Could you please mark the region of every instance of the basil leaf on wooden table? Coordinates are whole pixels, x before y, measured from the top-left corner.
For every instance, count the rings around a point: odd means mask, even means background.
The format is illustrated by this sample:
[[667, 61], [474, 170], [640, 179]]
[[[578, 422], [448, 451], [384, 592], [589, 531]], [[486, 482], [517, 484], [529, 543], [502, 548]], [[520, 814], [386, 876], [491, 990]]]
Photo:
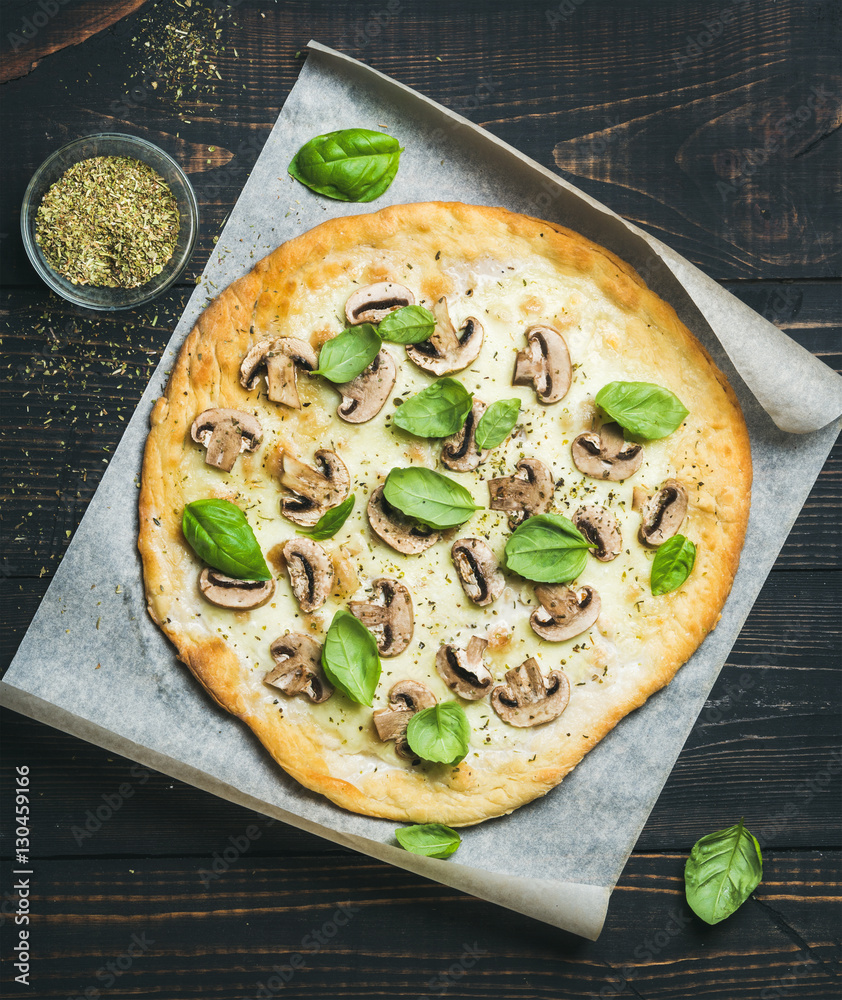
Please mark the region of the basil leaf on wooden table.
[[616, 381], [606, 385], [596, 394], [595, 401], [615, 422], [635, 436], [651, 440], [665, 437], [677, 429], [690, 412], [671, 391], [653, 383]]
[[408, 743], [413, 752], [423, 759], [432, 762], [455, 765], [465, 757], [468, 751], [470, 736], [470, 727], [463, 709], [455, 702], [444, 702], [423, 710], [413, 715], [409, 722], [406, 733]]
[[210, 566], [231, 577], [246, 580], [268, 580], [272, 577], [252, 529], [242, 511], [231, 501], [209, 498], [191, 502], [185, 506], [182, 519], [182, 529], [186, 540], [197, 555]]
[[417, 305], [409, 305], [398, 309], [387, 315], [380, 323], [377, 330], [383, 340], [401, 344], [414, 344], [427, 340], [433, 334], [436, 324], [435, 315], [424, 307]]
[[695, 562], [696, 548], [694, 543], [681, 534], [676, 534], [659, 546], [653, 561], [650, 580], [651, 593], [655, 596], [660, 596], [676, 589], [682, 585], [691, 573]]
[[368, 129], [352, 128], [330, 132], [313, 138], [296, 153], [288, 168], [289, 173], [312, 190], [337, 200], [364, 202], [372, 201], [388, 189], [397, 172], [402, 148], [396, 139], [386, 134]]
[[461, 839], [458, 833], [450, 827], [441, 824], [429, 823], [395, 829], [395, 835], [400, 845], [409, 852], [420, 855], [441, 859], [447, 858], [457, 850], [461, 843]]
[[742, 818], [737, 825], [703, 836], [693, 847], [685, 867], [685, 885], [688, 904], [699, 917], [709, 924], [716, 924], [732, 914], [740, 907], [759, 884], [762, 878], [762, 857], [758, 841], [745, 827]]
[[327, 678], [351, 700], [363, 705], [371, 706], [381, 672], [381, 664], [376, 642], [372, 633], [356, 618], [343, 608], [336, 612], [327, 633], [322, 652], [322, 664]]
[[355, 503], [355, 494], [350, 494], [344, 501], [335, 507], [328, 510], [311, 529], [299, 532], [317, 541], [322, 541], [333, 537], [344, 524], [354, 507]]
[[551, 514], [543, 514], [531, 517], [518, 527], [510, 537], [505, 547], [506, 565], [508, 569], [531, 581], [547, 583], [568, 583], [581, 574], [587, 564], [588, 550], [592, 545], [566, 516]]
[[515, 398], [499, 400], [491, 404], [482, 415], [478, 423], [475, 436], [476, 444], [478, 449], [494, 448], [503, 442], [515, 425], [520, 411], [520, 401]]
[[482, 508], [474, 503], [473, 498], [467, 489], [446, 476], [422, 467], [394, 468], [389, 474], [384, 485], [384, 496], [387, 502], [406, 516], [414, 519], [431, 528], [442, 529], [458, 526], [468, 520], [474, 512]]
[[463, 426], [472, 407], [472, 396], [462, 384], [454, 379], [445, 376], [428, 387], [407, 399], [396, 411], [392, 419], [393, 423], [400, 428], [419, 437], [445, 437], [458, 432]]
[[365, 323], [347, 329], [322, 345], [319, 355], [319, 367], [312, 373], [326, 377], [329, 381], [339, 384], [350, 381], [362, 373], [376, 357], [382, 345], [380, 338], [373, 325]]

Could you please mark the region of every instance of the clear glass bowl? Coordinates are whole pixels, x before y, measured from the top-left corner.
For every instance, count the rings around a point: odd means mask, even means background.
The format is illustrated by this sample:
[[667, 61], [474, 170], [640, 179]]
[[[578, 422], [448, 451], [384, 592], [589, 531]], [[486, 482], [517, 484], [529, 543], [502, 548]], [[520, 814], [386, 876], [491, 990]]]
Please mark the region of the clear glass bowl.
[[[144, 139], [121, 133], [96, 133], [73, 141], [60, 148], [44, 161], [33, 176], [26, 190], [21, 209], [21, 227], [24, 246], [32, 265], [51, 289], [68, 301], [86, 308], [103, 311], [115, 311], [137, 307], [149, 302], [174, 283], [183, 272], [194, 249], [199, 227], [198, 207], [193, 189], [186, 175], [176, 161], [161, 149]], [[133, 288], [116, 288], [73, 284], [50, 267], [35, 239], [35, 225], [38, 208], [46, 191], [74, 163], [97, 156], [127, 156], [143, 161], [157, 171], [165, 180], [176, 199], [180, 215], [180, 229], [175, 251], [161, 272], [144, 284]]]

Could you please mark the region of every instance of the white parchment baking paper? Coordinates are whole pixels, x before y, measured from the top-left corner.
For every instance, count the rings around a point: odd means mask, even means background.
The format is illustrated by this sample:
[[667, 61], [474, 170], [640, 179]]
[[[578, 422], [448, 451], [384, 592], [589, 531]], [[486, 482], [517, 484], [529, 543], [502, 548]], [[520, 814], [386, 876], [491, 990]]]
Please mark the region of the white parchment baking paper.
[[[459, 116], [342, 54], [310, 42], [310, 53], [165, 353], [0, 689], [0, 700], [18, 711], [229, 799], [334, 841], [594, 940], [601, 930], [611, 891], [716, 677], [835, 439], [842, 410], [842, 379], [678, 256], [548, 171]], [[621, 723], [554, 792], [511, 815], [468, 829], [456, 857], [444, 862], [413, 856], [396, 847], [393, 823], [347, 813], [289, 780], [244, 726], [218, 709], [175, 658], [174, 651], [146, 614], [140, 562], [135, 548], [137, 485], [150, 408], [163, 387], [180, 344], [209, 298], [280, 243], [333, 216], [424, 200], [455, 200], [506, 207], [577, 229], [632, 263], [676, 309], [726, 372], [740, 397], [750, 429], [755, 470], [751, 519], [740, 570], [719, 625], [669, 686]], [[285, 169], [296, 149], [316, 134], [350, 126], [385, 128], [406, 146], [397, 177], [389, 191], [369, 207], [327, 200], [291, 180]]]

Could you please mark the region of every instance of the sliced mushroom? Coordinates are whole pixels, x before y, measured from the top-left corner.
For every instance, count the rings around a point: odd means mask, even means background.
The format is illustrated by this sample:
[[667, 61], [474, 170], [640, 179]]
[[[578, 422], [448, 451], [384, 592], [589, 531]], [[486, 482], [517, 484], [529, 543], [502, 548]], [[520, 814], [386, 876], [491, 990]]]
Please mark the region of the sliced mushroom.
[[307, 634], [290, 632], [274, 641], [270, 647], [270, 652], [277, 665], [263, 677], [264, 682], [282, 691], [289, 696], [302, 695], [315, 703], [322, 703], [333, 695], [333, 688], [324, 675], [321, 663], [322, 645]]
[[577, 436], [572, 444], [572, 454], [574, 463], [580, 471], [594, 478], [612, 481], [621, 481], [632, 475], [641, 465], [643, 458], [643, 450], [640, 444], [625, 441], [622, 430], [617, 423], [610, 423], [602, 426], [598, 432], [586, 432]]
[[574, 514], [572, 518], [574, 524], [596, 550], [591, 553], [600, 561], [606, 562], [611, 561], [619, 555], [622, 549], [622, 537], [619, 525], [616, 518], [612, 512], [606, 508], [593, 504], [580, 507]]
[[670, 479], [650, 498], [643, 494], [644, 500], [636, 490], [633, 502], [634, 509], [639, 509], [641, 514], [641, 525], [639, 531], [639, 538], [642, 543], [650, 547], [657, 547], [677, 533], [686, 516], [688, 503], [687, 491], [682, 484], [675, 480]]
[[484, 334], [483, 327], [475, 317], [467, 318], [458, 334], [452, 323], [447, 308], [446, 298], [442, 298], [433, 308], [437, 322], [434, 332], [428, 340], [406, 346], [406, 355], [420, 368], [439, 376], [460, 371], [470, 365], [476, 358], [481, 350]]
[[385, 742], [391, 740], [395, 740], [395, 749], [398, 755], [407, 759], [412, 759], [416, 756], [409, 746], [406, 737], [406, 729], [410, 720], [414, 714], [437, 703], [436, 697], [424, 684], [411, 680], [398, 681], [390, 690], [388, 708], [373, 711], [373, 720], [380, 740]]
[[505, 672], [505, 683], [495, 687], [491, 694], [491, 705], [503, 720], [516, 727], [524, 728], [543, 724], [557, 718], [567, 707], [570, 691], [569, 681], [563, 671], [555, 669], [545, 679], [536, 660], [530, 657], [520, 665]]
[[490, 453], [490, 449], [477, 450], [475, 437], [476, 429], [480, 419], [487, 408], [487, 404], [475, 398], [470, 412], [461, 430], [445, 439], [443, 443], [441, 458], [443, 464], [451, 470], [461, 472], [471, 471], [477, 468], [481, 463], [486, 461]]
[[406, 554], [418, 554], [435, 544], [440, 538], [440, 532], [417, 525], [389, 504], [384, 498], [384, 489], [381, 485], [371, 492], [367, 507], [367, 513], [370, 525], [375, 534], [397, 551]]
[[572, 378], [572, 368], [568, 348], [563, 336], [551, 326], [533, 326], [527, 332], [527, 347], [518, 352], [512, 381], [513, 385], [533, 385], [538, 399], [541, 403], [551, 404], [560, 401], [569, 390]]
[[509, 522], [513, 525], [523, 521], [526, 517], [548, 511], [552, 502], [555, 485], [551, 472], [543, 462], [533, 458], [523, 458], [516, 465], [517, 472], [511, 476], [488, 480], [491, 509], [510, 512]]
[[271, 579], [263, 581], [244, 580], [228, 576], [215, 569], [206, 567], [199, 575], [199, 587], [206, 600], [217, 606], [234, 610], [248, 610], [263, 606], [272, 596], [275, 589], [275, 581]]
[[334, 570], [332, 562], [327, 552], [320, 544], [309, 538], [295, 538], [284, 543], [282, 550], [291, 587], [302, 611], [310, 613], [323, 605], [332, 587], [334, 578]]
[[297, 368], [311, 372], [318, 367], [317, 354], [308, 342], [293, 337], [286, 337], [274, 340], [264, 340], [257, 343], [249, 350], [240, 366], [240, 384], [249, 391], [256, 388], [262, 374], [266, 376], [268, 400], [297, 409], [301, 408], [297, 385]]
[[599, 594], [591, 587], [586, 585], [578, 588], [572, 588], [565, 585], [537, 585], [534, 592], [542, 605], [530, 615], [530, 623], [534, 631], [541, 637], [552, 642], [564, 641], [582, 633], [591, 627], [599, 617], [601, 606]]
[[350, 326], [366, 323], [377, 324], [388, 314], [398, 309], [415, 303], [415, 297], [411, 290], [397, 283], [385, 281], [368, 285], [355, 291], [347, 300], [345, 310], [346, 320]]
[[374, 632], [380, 654], [385, 657], [397, 656], [407, 648], [412, 638], [414, 626], [412, 599], [407, 588], [397, 581], [385, 578], [373, 580], [372, 586], [376, 599], [383, 603], [363, 602], [350, 602], [349, 611], [368, 628]]
[[314, 456], [321, 471], [308, 465], [286, 452], [282, 452], [281, 459], [283, 472], [280, 478], [281, 485], [293, 492], [295, 496], [282, 498], [281, 511], [285, 517], [297, 524], [308, 527], [313, 526], [328, 509], [341, 503], [348, 495], [350, 487], [350, 477], [346, 466], [335, 452], [325, 449], [319, 449]]
[[502, 593], [505, 586], [505, 579], [490, 548], [483, 540], [476, 538], [463, 538], [454, 542], [451, 548], [451, 555], [464, 592], [477, 605], [486, 606], [495, 601]]
[[472, 636], [464, 650], [452, 644], [441, 645], [436, 657], [436, 669], [447, 685], [463, 699], [472, 701], [481, 699], [489, 690], [493, 681], [493, 676], [483, 661], [483, 654], [489, 642], [477, 636]]
[[256, 417], [247, 413], [233, 409], [223, 408], [212, 408], [204, 411], [194, 419], [191, 429], [191, 436], [194, 442], [202, 444], [206, 449], [205, 463], [230, 473], [239, 454], [245, 451], [254, 451], [258, 446], [262, 437], [262, 428]]
[[341, 393], [342, 399], [337, 411], [340, 418], [347, 422], [356, 424], [365, 422], [371, 419], [382, 409], [393, 389], [397, 378], [397, 368], [392, 355], [384, 349], [380, 351], [370, 365], [356, 378], [349, 382], [336, 385], [336, 389]]

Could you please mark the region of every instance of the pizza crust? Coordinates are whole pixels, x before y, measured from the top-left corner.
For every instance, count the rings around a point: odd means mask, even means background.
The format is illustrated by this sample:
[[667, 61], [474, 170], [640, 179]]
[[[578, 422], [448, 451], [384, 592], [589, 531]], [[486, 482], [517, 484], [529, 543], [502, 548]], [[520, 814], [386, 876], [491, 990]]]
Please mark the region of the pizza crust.
[[[750, 442], [737, 399], [720, 370], [674, 313], [625, 262], [573, 232], [501, 209], [431, 202], [396, 206], [372, 214], [331, 220], [280, 247], [214, 299], [183, 344], [164, 396], [155, 405], [143, 462], [139, 539], [149, 611], [195, 676], [221, 706], [248, 724], [282, 767], [301, 784], [356, 812], [405, 821], [467, 825], [506, 813], [550, 790], [627, 714], [668, 682], [716, 624], [734, 578], [748, 520], [751, 478]], [[364, 522], [365, 497], [393, 465], [436, 464], [437, 447], [387, 430], [390, 402], [372, 422], [353, 427], [333, 416], [340, 397], [320, 379], [299, 378], [303, 410], [291, 411], [239, 386], [238, 366], [253, 342], [288, 335], [319, 345], [342, 330], [343, 303], [354, 288], [379, 280], [396, 280], [412, 288], [421, 304], [446, 296], [455, 323], [477, 314], [487, 330], [478, 362], [456, 376], [484, 400], [520, 396], [525, 439], [501, 446], [475, 474], [450, 473], [487, 506], [484, 479], [512, 473], [518, 456], [539, 457], [565, 484], [556, 490], [557, 511], [568, 514], [585, 500], [610, 504], [623, 523], [624, 554], [613, 563], [590, 562], [579, 582], [593, 583], [604, 597], [601, 618], [587, 634], [564, 643], [546, 643], [527, 628], [531, 587], [511, 578], [506, 596], [485, 610], [475, 607], [445, 580], [450, 544], [458, 537], [487, 534], [498, 554], [508, 532], [504, 515], [484, 510], [432, 548], [430, 582], [419, 573], [426, 555], [401, 557], [373, 538]], [[412, 649], [385, 664], [374, 708], [384, 705], [389, 686], [406, 675], [425, 680], [441, 700], [455, 697], [438, 678], [433, 664], [438, 642], [498, 633], [501, 614], [511, 629], [509, 641], [489, 657], [495, 680], [534, 651], [545, 673], [562, 663], [572, 683], [570, 705], [559, 719], [528, 731], [505, 726], [484, 702], [465, 705], [474, 729], [470, 753], [457, 768], [403, 761], [375, 737], [368, 708], [353, 705], [338, 693], [320, 707], [264, 686], [270, 641], [290, 629], [323, 637], [333, 611], [299, 615], [280, 571], [275, 601], [251, 614], [215, 610], [200, 598], [195, 582], [202, 565], [186, 544], [179, 528], [184, 504], [207, 495], [230, 499], [242, 505], [271, 564], [275, 545], [297, 532], [279, 513], [278, 449], [294, 449], [306, 462], [327, 441], [349, 464], [358, 508], [338, 537], [325, 544], [339, 571], [331, 609], [365, 597], [365, 587], [375, 577], [409, 573], [416, 602], [433, 590], [454, 595], [415, 612], [426, 650]], [[584, 429], [598, 388], [615, 378], [657, 382], [676, 393], [691, 413], [681, 428], [662, 441], [645, 445], [648, 460], [624, 483], [586, 482], [571, 463], [569, 441]], [[682, 531], [697, 544], [697, 563], [685, 586], [653, 599], [646, 578], [633, 580], [652, 558], [639, 543], [629, 497], [635, 484], [655, 490], [670, 476], [688, 485], [689, 511]], [[510, 386], [514, 357], [527, 327], [544, 321], [558, 327], [567, 340], [576, 369], [569, 396], [550, 407], [536, 403], [533, 391]], [[189, 432], [194, 416], [213, 405], [255, 413], [264, 427], [264, 443], [253, 455], [242, 454], [229, 475], [207, 467]], [[404, 358], [403, 347], [387, 344], [400, 372], [393, 395], [417, 391], [432, 380]], [[384, 468], [371, 468], [365, 455], [382, 445]]]

